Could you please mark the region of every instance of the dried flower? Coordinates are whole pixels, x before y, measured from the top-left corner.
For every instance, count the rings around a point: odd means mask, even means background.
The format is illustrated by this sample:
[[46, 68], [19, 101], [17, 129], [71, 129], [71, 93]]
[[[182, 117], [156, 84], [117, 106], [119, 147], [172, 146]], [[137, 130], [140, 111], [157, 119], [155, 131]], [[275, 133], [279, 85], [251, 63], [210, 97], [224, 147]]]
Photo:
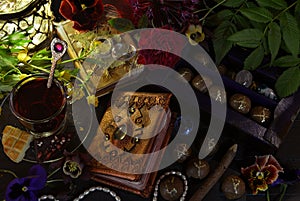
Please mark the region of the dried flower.
[[256, 162], [252, 165], [248, 167], [244, 168], [240, 168], [243, 175], [248, 181], [249, 186], [251, 189], [253, 194], [257, 194], [259, 190], [260, 191], [265, 191], [268, 189], [268, 185], [270, 185], [274, 183], [277, 179], [278, 178], [279, 172], [283, 172], [283, 169], [275, 158], [271, 155], [266, 155], [262, 156], [257, 156], [256, 158]]
[[194, 21], [199, 18], [193, 13], [201, 7], [199, 0], [172, 1], [158, 0], [129, 0], [130, 3], [133, 9], [133, 19], [134, 17], [133, 23], [136, 25], [142, 17], [146, 15], [146, 16], [153, 26], [154, 27], [159, 27], [170, 26], [174, 30], [180, 32], [185, 29], [188, 24]]
[[64, 156], [65, 156], [64, 160], [61, 160], [55, 163], [52, 163], [50, 167], [52, 169], [60, 169], [62, 166], [62, 170], [64, 174], [63, 179], [65, 183], [71, 183], [73, 178], [74, 179], [80, 179], [85, 180], [89, 179], [89, 172], [85, 170], [85, 166], [91, 159], [90, 155], [86, 154], [87, 153], [82, 153], [78, 151], [72, 153], [67, 151], [64, 151]]
[[20, 201], [18, 200], [27, 201], [36, 201], [38, 200], [37, 193], [39, 190], [43, 189], [46, 183], [47, 175], [46, 171], [45, 170], [42, 166], [38, 165], [33, 165], [29, 171], [29, 176], [22, 178], [17, 178], [11, 181], [8, 185], [5, 196], [6, 200], [7, 201]]
[[78, 154], [69, 154], [66, 158], [63, 166], [63, 170], [64, 174], [68, 175], [72, 178], [78, 178], [82, 173], [83, 167], [84, 169], [84, 164], [81, 160]]
[[[149, 35], [149, 31], [141, 31], [141, 36], [139, 41], [140, 55], [143, 59], [139, 60], [145, 62], [142, 64], [157, 64], [166, 66], [170, 67], [174, 67], [176, 63], [180, 60], [180, 55], [183, 48], [184, 48], [185, 42], [182, 38], [174, 32], [168, 31], [164, 31], [164, 29], [172, 29], [169, 27], [163, 27], [163, 29], [153, 29]], [[165, 51], [158, 50], [162, 49]], [[175, 54], [170, 53], [174, 52]], [[151, 49], [148, 48], [151, 47]]]
[[88, 104], [94, 105], [96, 108], [98, 105], [98, 99], [99, 98], [95, 97], [95, 95], [91, 95], [87, 97], [87, 100]]

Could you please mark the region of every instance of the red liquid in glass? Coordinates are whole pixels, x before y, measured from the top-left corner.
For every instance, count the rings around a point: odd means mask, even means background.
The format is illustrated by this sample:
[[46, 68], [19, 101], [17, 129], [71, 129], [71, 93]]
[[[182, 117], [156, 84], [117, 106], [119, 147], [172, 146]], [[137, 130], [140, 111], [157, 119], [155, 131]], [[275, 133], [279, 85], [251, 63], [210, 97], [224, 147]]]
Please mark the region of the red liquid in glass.
[[38, 133], [52, 131], [58, 129], [65, 118], [66, 106], [64, 106], [66, 100], [62, 90], [54, 81], [50, 88], [47, 88], [47, 78], [37, 78], [23, 84], [16, 92], [14, 96], [13, 103], [16, 112], [21, 116], [25, 118], [34, 121], [25, 121], [21, 123], [30, 130]]

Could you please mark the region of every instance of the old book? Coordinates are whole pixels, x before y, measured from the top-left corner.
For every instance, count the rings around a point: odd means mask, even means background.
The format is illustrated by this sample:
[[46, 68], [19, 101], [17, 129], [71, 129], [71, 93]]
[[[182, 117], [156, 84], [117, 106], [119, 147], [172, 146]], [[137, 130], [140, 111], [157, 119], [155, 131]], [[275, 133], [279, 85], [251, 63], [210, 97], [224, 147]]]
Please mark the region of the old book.
[[[89, 80], [86, 84], [88, 90], [96, 93], [96, 96], [102, 96], [111, 92], [119, 81], [125, 75], [129, 76], [131, 81], [136, 78], [136, 76], [144, 70], [143, 65], [137, 64], [136, 59], [137, 61], [136, 46], [136, 41], [130, 37], [123, 37], [117, 30], [112, 28], [107, 22], [111, 19], [116, 18], [121, 18], [120, 14], [113, 5], [109, 4], [104, 6], [104, 16], [98, 27], [91, 31], [83, 32], [78, 31], [73, 28], [73, 22], [69, 20], [55, 24], [58, 36], [68, 44], [68, 54], [70, 58], [75, 59], [79, 58], [80, 56], [88, 53], [88, 57], [83, 60], [78, 60], [74, 61], [75, 67], [79, 69], [79, 75], [84, 80]], [[115, 46], [121, 44], [129, 49], [123, 52], [126, 59], [122, 57], [113, 57], [113, 50]], [[121, 42], [115, 43], [116, 40]]]
[[173, 128], [171, 118], [171, 113], [169, 109], [171, 94], [165, 93], [139, 93], [125, 92], [117, 96], [116, 101], [112, 101], [114, 104], [107, 109], [100, 123], [98, 131], [91, 144], [88, 149], [95, 159], [91, 161], [90, 168], [94, 180], [119, 188], [130, 191], [145, 197], [149, 196], [154, 184], [156, 172], [151, 172], [159, 166], [162, 155], [152, 154], [153, 152], [158, 151], [167, 145]]

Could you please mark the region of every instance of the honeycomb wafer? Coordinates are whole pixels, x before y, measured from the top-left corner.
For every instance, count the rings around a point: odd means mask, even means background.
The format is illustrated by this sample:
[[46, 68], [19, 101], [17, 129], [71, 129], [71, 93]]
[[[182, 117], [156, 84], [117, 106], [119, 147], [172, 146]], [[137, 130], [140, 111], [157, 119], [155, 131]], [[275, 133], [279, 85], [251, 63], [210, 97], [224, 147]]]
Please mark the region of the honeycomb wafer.
[[17, 163], [19, 163], [24, 157], [27, 149], [28, 149], [33, 138], [31, 135], [24, 131], [18, 128], [8, 125], [4, 128], [3, 133], [2, 139], [2, 143], [5, 154], [13, 161]]

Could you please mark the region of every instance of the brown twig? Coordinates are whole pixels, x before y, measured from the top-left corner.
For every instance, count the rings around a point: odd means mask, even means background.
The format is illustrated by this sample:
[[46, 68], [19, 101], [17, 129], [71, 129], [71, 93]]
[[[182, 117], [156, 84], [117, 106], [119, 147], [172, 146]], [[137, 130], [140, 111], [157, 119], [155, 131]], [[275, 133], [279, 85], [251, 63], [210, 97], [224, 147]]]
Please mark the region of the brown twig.
[[236, 154], [238, 145], [237, 144], [233, 144], [235, 145], [231, 146], [223, 157], [219, 164], [216, 168], [213, 173], [211, 173], [201, 186], [194, 194], [191, 198], [190, 201], [199, 201], [203, 200], [203, 199], [210, 190], [216, 183], [224, 173], [227, 169], [231, 163], [234, 158]]

